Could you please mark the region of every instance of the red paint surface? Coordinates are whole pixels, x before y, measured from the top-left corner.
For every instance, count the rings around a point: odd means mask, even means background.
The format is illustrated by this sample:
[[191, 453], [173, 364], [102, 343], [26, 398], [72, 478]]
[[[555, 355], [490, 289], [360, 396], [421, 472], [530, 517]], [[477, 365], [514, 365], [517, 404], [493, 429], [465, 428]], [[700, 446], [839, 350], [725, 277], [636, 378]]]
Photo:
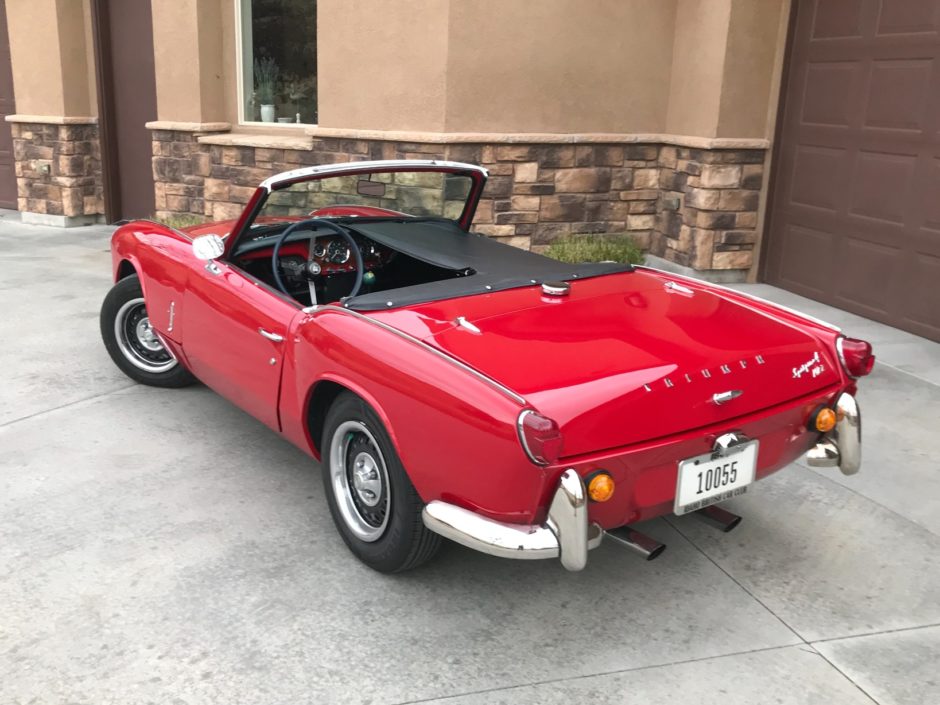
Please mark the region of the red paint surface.
[[[537, 286], [369, 314], [499, 381], [526, 398], [523, 405], [425, 347], [346, 312], [324, 309], [308, 315], [295, 303], [222, 260], [216, 275], [192, 256], [189, 238], [155, 223], [135, 222], [117, 229], [112, 241], [115, 277], [122, 262], [130, 262], [140, 276], [153, 326], [168, 339], [179, 358], [205, 383], [316, 457], [318, 439], [310, 439], [306, 415], [313, 388], [326, 381], [342, 384], [365, 398], [382, 418], [422, 499], [443, 499], [505, 521], [526, 522], [541, 520], [559, 474], [569, 466], [584, 474], [602, 467], [613, 475], [618, 487], [610, 502], [591, 505], [591, 518], [610, 528], [672, 511], [678, 461], [709, 451], [716, 436], [733, 429], [760, 440], [757, 475], [761, 478], [798, 458], [816, 439], [803, 427], [809, 411], [855, 384], [846, 378], [833, 350], [837, 333], [798, 316], [701, 283], [681, 282], [692, 294], [666, 290], [670, 276], [643, 270], [573, 282], [569, 298], [544, 297]], [[564, 435], [563, 460], [542, 469], [529, 462], [517, 439], [515, 421], [526, 406], [557, 420]], [[222, 235], [239, 225], [229, 221], [186, 229], [189, 237], [211, 232]], [[739, 398], [720, 406], [710, 401], [714, 392], [742, 389]], [[820, 371], [794, 374], [818, 353]], [[480, 329], [479, 335], [454, 323], [461, 315]], [[285, 336], [280, 344], [261, 337], [259, 328]], [[175, 307], [172, 331], [169, 326], [170, 303]]]

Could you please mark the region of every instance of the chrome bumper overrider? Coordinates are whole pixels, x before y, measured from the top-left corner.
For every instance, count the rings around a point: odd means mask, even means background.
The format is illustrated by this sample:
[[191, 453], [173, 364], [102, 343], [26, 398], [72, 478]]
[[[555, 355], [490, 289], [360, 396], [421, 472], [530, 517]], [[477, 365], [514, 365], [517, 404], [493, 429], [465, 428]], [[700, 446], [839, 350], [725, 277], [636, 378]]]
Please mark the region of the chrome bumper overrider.
[[533, 559], [558, 558], [565, 568], [572, 571], [582, 570], [587, 562], [587, 552], [600, 544], [604, 533], [599, 525], [588, 522], [588, 507], [585, 487], [579, 475], [570, 468], [562, 474], [548, 511], [548, 517], [543, 525], [523, 525], [498, 522], [466, 509], [438, 500], [430, 502], [423, 510], [423, 521], [427, 528], [447, 538], [470, 548], [495, 556], [518, 559]]
[[856, 400], [850, 394], [842, 393], [836, 403], [835, 408], [838, 418], [835, 428], [824, 436], [819, 442], [808, 451], [806, 458], [809, 465], [815, 467], [838, 467], [844, 475], [852, 475], [859, 471], [861, 460], [861, 419], [860, 410]]

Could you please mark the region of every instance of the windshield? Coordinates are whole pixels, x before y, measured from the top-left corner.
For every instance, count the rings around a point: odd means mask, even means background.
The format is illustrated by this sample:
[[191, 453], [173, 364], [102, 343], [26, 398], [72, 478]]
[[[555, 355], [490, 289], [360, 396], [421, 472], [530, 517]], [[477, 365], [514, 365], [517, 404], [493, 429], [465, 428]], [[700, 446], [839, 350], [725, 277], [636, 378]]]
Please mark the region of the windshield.
[[271, 192], [254, 222], [262, 224], [305, 217], [374, 217], [393, 216], [434, 217], [458, 220], [463, 213], [474, 183], [470, 176], [436, 171], [380, 171], [339, 176], [332, 176], [299, 182]]

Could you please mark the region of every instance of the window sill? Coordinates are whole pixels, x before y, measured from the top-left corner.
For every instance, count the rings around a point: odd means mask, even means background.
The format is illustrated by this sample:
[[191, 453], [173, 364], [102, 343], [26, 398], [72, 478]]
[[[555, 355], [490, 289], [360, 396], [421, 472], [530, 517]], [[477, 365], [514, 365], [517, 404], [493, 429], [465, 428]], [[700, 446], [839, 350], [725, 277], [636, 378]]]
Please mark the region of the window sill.
[[196, 139], [200, 144], [278, 149], [311, 150], [314, 142], [311, 137], [300, 134], [288, 134], [236, 133], [228, 133], [201, 136]]
[[193, 132], [224, 132], [231, 129], [231, 124], [226, 122], [194, 122], [174, 121], [158, 120], [145, 123], [145, 127], [151, 130], [170, 131]]

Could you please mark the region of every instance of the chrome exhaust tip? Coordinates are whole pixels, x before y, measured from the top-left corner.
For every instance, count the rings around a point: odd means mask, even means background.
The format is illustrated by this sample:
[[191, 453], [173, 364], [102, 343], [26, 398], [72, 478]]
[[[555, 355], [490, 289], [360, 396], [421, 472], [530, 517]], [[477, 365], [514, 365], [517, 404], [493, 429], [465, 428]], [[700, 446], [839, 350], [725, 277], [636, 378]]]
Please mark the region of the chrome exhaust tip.
[[605, 531], [606, 537], [618, 544], [630, 549], [644, 557], [648, 561], [653, 560], [661, 555], [667, 547], [651, 537], [628, 526], [624, 526], [614, 529]]
[[716, 505], [711, 505], [698, 510], [694, 512], [695, 515], [718, 528], [724, 533], [728, 533], [738, 526], [743, 518]]

